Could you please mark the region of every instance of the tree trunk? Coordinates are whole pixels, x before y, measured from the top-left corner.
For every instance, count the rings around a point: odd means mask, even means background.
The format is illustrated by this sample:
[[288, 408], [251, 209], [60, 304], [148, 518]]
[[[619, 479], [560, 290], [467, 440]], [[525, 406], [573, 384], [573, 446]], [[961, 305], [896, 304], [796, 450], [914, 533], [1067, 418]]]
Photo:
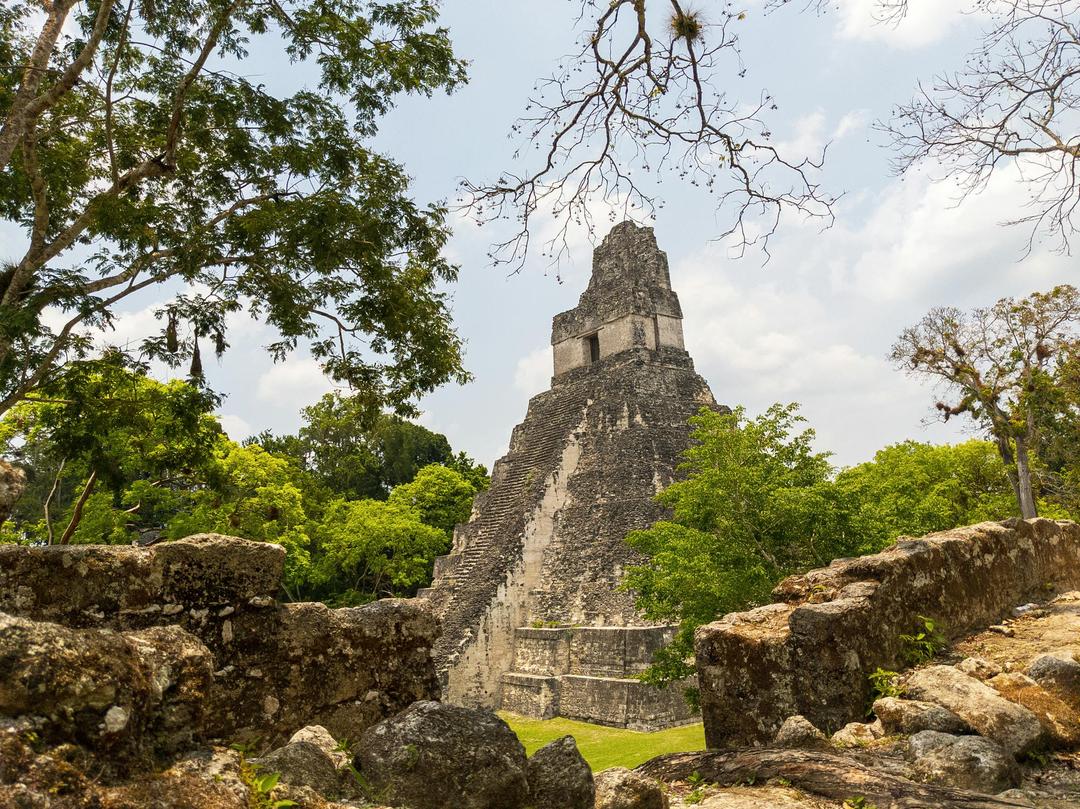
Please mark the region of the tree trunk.
[[76, 504], [70, 521], [68, 525], [60, 539], [59, 544], [65, 545], [69, 543], [78, 525], [81, 520], [83, 509], [87, 500], [92, 492], [96, 481], [96, 470], [93, 469]]
[[735, 786], [781, 778], [805, 792], [839, 802], [858, 796], [864, 797], [865, 805], [886, 809], [998, 809], [1031, 806], [1027, 803], [930, 784], [917, 783], [874, 766], [861, 763], [850, 757], [833, 753], [791, 749], [748, 748], [726, 751], [674, 754], [657, 757], [638, 767], [636, 772], [663, 781], [684, 781], [696, 772], [703, 782], [713, 782], [723, 786]]
[[1017, 437], [1015, 441], [1016, 445], [1016, 461], [1018, 488], [1018, 499], [1022, 517], [1026, 519], [1030, 519], [1038, 516], [1032, 488], [1031, 475], [1027, 443], [1025, 439]]

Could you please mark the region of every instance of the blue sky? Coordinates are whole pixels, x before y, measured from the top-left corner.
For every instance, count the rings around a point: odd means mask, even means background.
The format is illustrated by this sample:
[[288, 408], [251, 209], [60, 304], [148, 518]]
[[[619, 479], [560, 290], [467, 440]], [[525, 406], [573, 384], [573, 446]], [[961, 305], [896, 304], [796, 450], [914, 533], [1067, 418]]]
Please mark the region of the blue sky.
[[[981, 195], [957, 207], [954, 187], [931, 181], [932, 169], [900, 179], [890, 175], [889, 153], [872, 124], [937, 72], [959, 66], [979, 31], [980, 18], [959, 13], [960, 0], [912, 0], [912, 14], [898, 29], [874, 23], [872, 0], [837, 0], [831, 13], [819, 16], [790, 9], [764, 16], [759, 0], [749, 0], [740, 38], [748, 74], [724, 79], [726, 91], [753, 101], [766, 87], [780, 106], [768, 120], [775, 139], [793, 152], [814, 153], [830, 143], [822, 181], [829, 191], [843, 194], [832, 229], [787, 218], [772, 244], [770, 262], [754, 251], [739, 259], [717, 237], [725, 228], [708, 195], [671, 181], [664, 185], [665, 206], [655, 224], [659, 243], [670, 258], [673, 285], [683, 301], [687, 346], [718, 401], [759, 411], [775, 401], [800, 401], [823, 449], [832, 450], [842, 465], [866, 460], [881, 446], [907, 438], [944, 442], [962, 436], [956, 426], [925, 425], [933, 399], [930, 387], [893, 369], [886, 357], [895, 336], [934, 305], [975, 306], [1075, 279], [1075, 261], [1040, 248], [1021, 263], [1027, 231], [1000, 227], [1024, 197], [1013, 172], [1001, 172]], [[451, 97], [406, 100], [385, 120], [377, 145], [407, 165], [420, 200], [453, 199], [459, 178], [490, 179], [513, 164], [507, 135], [535, 80], [551, 72], [580, 36], [572, 27], [576, 3], [571, 0], [446, 0], [444, 17], [460, 54], [471, 61], [471, 83]], [[585, 231], [573, 234], [571, 259], [554, 271], [537, 253], [517, 275], [491, 266], [485, 256], [495, 232], [455, 216], [452, 256], [461, 266], [461, 279], [453, 292], [456, 323], [467, 344], [466, 362], [476, 381], [442, 389], [423, 400], [422, 423], [447, 435], [453, 446], [489, 464], [506, 450], [511, 428], [524, 417], [528, 397], [548, 387], [551, 364], [548, 344], [551, 316], [574, 305], [586, 283], [593, 242]], [[228, 395], [220, 411], [226, 428], [237, 440], [262, 429], [294, 430], [300, 410], [331, 387], [304, 353], [275, 366], [262, 349], [274, 336], [259, 324], [238, 320], [230, 351], [219, 364], [205, 363], [210, 386]], [[256, 50], [245, 72], [277, 91], [289, 90], [309, 75]], [[152, 300], [141, 300], [120, 317], [112, 340], [139, 339], [154, 327]]]

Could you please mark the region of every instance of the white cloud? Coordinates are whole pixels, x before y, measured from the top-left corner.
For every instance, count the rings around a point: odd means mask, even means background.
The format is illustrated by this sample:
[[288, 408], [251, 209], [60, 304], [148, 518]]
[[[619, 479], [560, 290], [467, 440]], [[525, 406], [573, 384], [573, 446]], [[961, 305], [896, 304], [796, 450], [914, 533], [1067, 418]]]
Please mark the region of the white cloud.
[[920, 48], [943, 40], [951, 34], [953, 30], [971, 19], [974, 3], [970, 0], [910, 0], [907, 14], [903, 19], [895, 21], [883, 18], [880, 5], [876, 0], [838, 0], [838, 33], [840, 38], [882, 43], [895, 48], [906, 49]]
[[952, 304], [967, 308], [990, 303], [1005, 295], [1022, 295], [1068, 280], [1073, 270], [1068, 259], [1042, 251], [1019, 263], [1027, 231], [997, 225], [1017, 206], [1016, 175], [1006, 169], [979, 195], [956, 207], [950, 187], [920, 177], [894, 181], [881, 192], [853, 197], [841, 209], [837, 226], [823, 234], [811, 226], [787, 226], [775, 239], [772, 261], [764, 269], [754, 261], [728, 262], [720, 244], [686, 257], [673, 265], [673, 284], [683, 303], [687, 347], [720, 403], [745, 405], [756, 414], [775, 401], [800, 401], [822, 448], [835, 451], [841, 464], [866, 460], [874, 449], [910, 437], [934, 442], [964, 438], [964, 424], [924, 425], [934, 398], [931, 387], [894, 369], [887, 355], [897, 334], [934, 306]]
[[778, 152], [790, 160], [808, 158], [819, 162], [827, 144], [838, 141], [865, 128], [868, 120], [867, 110], [855, 109], [842, 115], [836, 125], [830, 129], [825, 111], [820, 108], [795, 120], [789, 137], [778, 141], [774, 144]]
[[552, 362], [552, 350], [550, 346], [545, 346], [531, 352], [517, 361], [514, 374], [514, 387], [529, 397], [548, 389], [553, 371]]
[[222, 428], [231, 440], [239, 442], [255, 434], [249, 423], [241, 417], [233, 414], [220, 414], [218, 418]]
[[295, 412], [313, 403], [326, 393], [333, 389], [333, 385], [323, 372], [319, 363], [310, 357], [292, 356], [283, 362], [275, 364], [261, 375], [256, 382], [256, 399], [272, 406], [278, 411]]

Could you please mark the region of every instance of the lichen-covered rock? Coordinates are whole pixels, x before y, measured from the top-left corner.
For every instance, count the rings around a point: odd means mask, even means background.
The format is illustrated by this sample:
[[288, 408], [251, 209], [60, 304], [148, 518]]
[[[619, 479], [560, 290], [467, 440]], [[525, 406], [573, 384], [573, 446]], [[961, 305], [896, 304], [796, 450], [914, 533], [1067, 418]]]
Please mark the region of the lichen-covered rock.
[[467, 809], [516, 809], [524, 805], [529, 793], [524, 748], [508, 725], [493, 713], [427, 701], [413, 703], [408, 709], [365, 730], [359, 739], [354, 764], [373, 795], [390, 805], [421, 809], [440, 809], [451, 806]]
[[1072, 749], [1080, 745], [1080, 717], [1074, 709], [1056, 696], [1050, 693], [1032, 678], [1017, 672], [1000, 674], [989, 680], [988, 684], [1009, 700], [1025, 707], [1037, 716], [1052, 744], [1063, 749]]
[[258, 758], [251, 759], [251, 764], [261, 772], [278, 773], [282, 783], [299, 787], [309, 787], [324, 798], [332, 798], [337, 796], [340, 790], [340, 781], [338, 771], [330, 755], [318, 745], [310, 741], [294, 741], [274, 750]]
[[206, 697], [206, 736], [223, 738], [258, 737], [269, 743], [281, 743], [297, 728], [317, 722], [339, 737], [355, 739], [363, 729], [419, 700], [439, 695], [430, 651], [438, 632], [437, 622], [422, 602], [390, 599], [356, 608], [333, 610], [321, 604], [277, 604], [284, 552], [280, 546], [213, 534], [204, 534], [148, 547], [102, 546], [25, 547], [0, 544], [0, 610], [22, 617], [77, 628], [111, 629], [121, 632], [176, 625], [196, 636], [212, 653], [214, 677]]
[[538, 809], [593, 809], [595, 796], [594, 780], [590, 767], [581, 755], [572, 736], [567, 735], [546, 745], [535, 752], [527, 764], [527, 777], [529, 788], [528, 806]]
[[336, 768], [340, 769], [349, 763], [349, 755], [342, 748], [326, 728], [319, 725], [309, 725], [295, 732], [289, 739], [289, 743], [304, 742], [309, 742], [319, 747], [333, 761]]
[[824, 750], [830, 747], [830, 739], [804, 717], [796, 714], [786, 719], [774, 739], [774, 745], [783, 748]]
[[1080, 666], [1071, 650], [1059, 650], [1046, 654], [1040, 655], [1033, 659], [1027, 669], [1027, 674], [1046, 689], [1068, 703], [1076, 710], [1080, 710]]
[[164, 627], [122, 634], [99, 630], [77, 630], [46, 622], [31, 621], [0, 613], [0, 715], [40, 717], [42, 735], [51, 742], [74, 742], [102, 755], [102, 766], [122, 768], [176, 751], [190, 742], [202, 729], [206, 699], [211, 681], [211, 654], [197, 639], [178, 627]]
[[955, 666], [957, 669], [973, 677], [982, 681], [988, 680], [996, 676], [1002, 672], [1001, 667], [992, 661], [979, 657], [967, 657]]
[[619, 767], [605, 770], [596, 774], [594, 780], [596, 790], [595, 809], [668, 809], [669, 801], [660, 783], [634, 771]]
[[918, 779], [930, 783], [940, 783], [960, 789], [992, 794], [1020, 784], [1020, 773], [1015, 761], [1002, 746], [988, 739], [977, 736], [958, 736], [930, 731], [922, 731], [909, 739], [909, 754], [913, 761], [913, 772]]
[[1014, 756], [1029, 752], [1044, 740], [1043, 728], [1037, 716], [1028, 709], [1004, 698], [993, 688], [950, 666], [936, 665], [914, 671], [905, 684], [905, 693], [915, 698], [937, 704], [958, 715], [982, 735], [997, 742]]
[[25, 490], [26, 484], [26, 474], [20, 469], [0, 458], [0, 525], [5, 521], [11, 512], [15, 504]]
[[865, 723], [853, 722], [847, 724], [832, 735], [831, 740], [832, 744], [841, 747], [862, 747], [870, 744], [883, 736], [880, 726], [873, 723]]
[[873, 703], [873, 712], [882, 723], [885, 733], [889, 735], [899, 734], [910, 735], [926, 730], [957, 735], [969, 734], [975, 732], [965, 721], [950, 711], [934, 703], [890, 697], [883, 697]]

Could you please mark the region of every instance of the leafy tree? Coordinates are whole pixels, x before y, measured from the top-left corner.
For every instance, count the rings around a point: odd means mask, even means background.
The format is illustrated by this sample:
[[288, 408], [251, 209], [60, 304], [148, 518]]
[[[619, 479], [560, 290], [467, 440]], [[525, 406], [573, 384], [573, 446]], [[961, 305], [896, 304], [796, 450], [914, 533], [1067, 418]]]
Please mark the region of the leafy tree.
[[862, 534], [872, 549], [883, 547], [901, 535], [916, 536], [988, 520], [1000, 520], [1017, 514], [1017, 505], [1005, 469], [995, 446], [987, 441], [971, 440], [957, 445], [936, 445], [907, 441], [879, 450], [871, 461], [841, 471], [835, 480], [836, 498], [852, 530]]
[[455, 470], [439, 464], [431, 464], [419, 470], [413, 480], [395, 487], [387, 502], [411, 508], [416, 511], [421, 521], [444, 532], [448, 538], [452, 537], [454, 526], [468, 520], [477, 488], [471, 481]]
[[311, 573], [311, 523], [302, 489], [296, 479], [296, 468], [285, 459], [273, 456], [258, 446], [241, 446], [226, 440], [219, 447], [215, 475], [219, 485], [213, 488], [200, 488], [191, 493], [189, 504], [170, 520], [164, 531], [169, 538], [179, 538], [201, 532], [217, 532], [249, 539], [274, 542], [283, 546], [287, 551], [283, 587], [290, 598], [297, 600]]
[[[153, 510], [149, 504], [160, 496], [154, 490], [182, 486], [204, 477], [223, 434], [211, 412], [217, 399], [183, 380], [163, 384], [147, 376], [143, 366], [131, 366], [120, 352], [108, 352], [102, 360], [71, 362], [41, 390], [41, 396], [23, 401], [0, 421], [0, 436], [10, 457], [27, 460], [37, 479], [30, 495], [45, 495], [33, 505], [44, 510], [44, 540], [66, 544], [73, 539], [96, 487], [106, 489], [95, 498], [95, 512], [108, 504], [119, 508], [125, 492], [138, 481], [141, 498], [127, 505], [124, 513], [130, 520], [139, 513], [146, 518]], [[64, 532], [54, 537], [50, 508], [70, 505], [60, 487], [73, 480], [81, 481]], [[123, 524], [117, 515], [107, 535]]]
[[[304, 340], [331, 376], [405, 413], [413, 398], [448, 380], [466, 378], [442, 283], [455, 280], [457, 270], [441, 256], [447, 236], [444, 207], [418, 205], [411, 197], [405, 168], [368, 147], [382, 117], [402, 94], [451, 91], [465, 80], [464, 64], [454, 56], [446, 30], [436, 27], [436, 0], [346, 0], [336, 3], [169, 0], [163, 3], [12, 0], [0, 10], [0, 216], [22, 228], [26, 238], [0, 269], [0, 415], [51, 380], [64, 363], [94, 350], [84, 327], [107, 325], [117, 304], [149, 287], [175, 296], [159, 310], [163, 328], [139, 349], [201, 378], [201, 350], [227, 350], [227, 314], [242, 310], [275, 326], [281, 338], [269, 348], [280, 359]], [[278, 97], [246, 77], [245, 58], [255, 47], [291, 63], [312, 62], [319, 72], [315, 84]], [[68, 319], [54, 332], [43, 315], [59, 309]]]
[[400, 503], [365, 500], [348, 502], [338, 500], [329, 506], [316, 532], [321, 556], [314, 572], [314, 580], [324, 593], [331, 594], [328, 600], [344, 603], [359, 603], [377, 597], [415, 593], [416, 587], [431, 581], [433, 558], [447, 550], [449, 543], [445, 531], [422, 523], [416, 510]]
[[385, 499], [394, 487], [412, 480], [421, 468], [434, 463], [450, 465], [471, 479], [478, 488], [486, 487], [486, 469], [473, 463], [463, 452], [454, 455], [446, 437], [392, 414], [381, 413], [372, 409], [372, 401], [364, 396], [330, 393], [302, 411], [303, 423], [297, 435], [278, 436], [265, 432], [251, 440], [272, 452], [292, 457], [332, 494], [349, 499]]
[[965, 413], [994, 442], [1004, 463], [1023, 517], [1029, 518], [1037, 515], [1033, 478], [1033, 453], [1039, 440], [1040, 405], [1048, 400], [1038, 392], [1051, 382], [1060, 363], [1068, 358], [1069, 347], [1077, 341], [1080, 322], [1080, 292], [1070, 285], [1061, 285], [1046, 293], [1035, 293], [1021, 300], [1005, 298], [990, 307], [966, 313], [952, 307], [934, 308], [916, 325], [905, 330], [893, 348], [892, 358], [900, 368], [942, 384], [955, 397], [952, 402], [938, 401], [936, 407], [943, 420]]
[[748, 418], [743, 407], [727, 414], [705, 409], [691, 419], [695, 444], [684, 454], [685, 479], [672, 484], [657, 497], [659, 502], [673, 509], [672, 519], [659, 522], [647, 530], [632, 532], [626, 539], [631, 546], [649, 556], [649, 562], [629, 569], [624, 583], [637, 592], [637, 603], [649, 620], [679, 622], [680, 629], [673, 643], [656, 657], [649, 678], [660, 683], [690, 675], [694, 628], [724, 613], [764, 601], [775, 582], [793, 572], [857, 549], [853, 539], [837, 536], [829, 480], [832, 471], [827, 454], [812, 451], [813, 430], [795, 432], [804, 419], [797, 414], [798, 405], [776, 405], [757, 418]]

